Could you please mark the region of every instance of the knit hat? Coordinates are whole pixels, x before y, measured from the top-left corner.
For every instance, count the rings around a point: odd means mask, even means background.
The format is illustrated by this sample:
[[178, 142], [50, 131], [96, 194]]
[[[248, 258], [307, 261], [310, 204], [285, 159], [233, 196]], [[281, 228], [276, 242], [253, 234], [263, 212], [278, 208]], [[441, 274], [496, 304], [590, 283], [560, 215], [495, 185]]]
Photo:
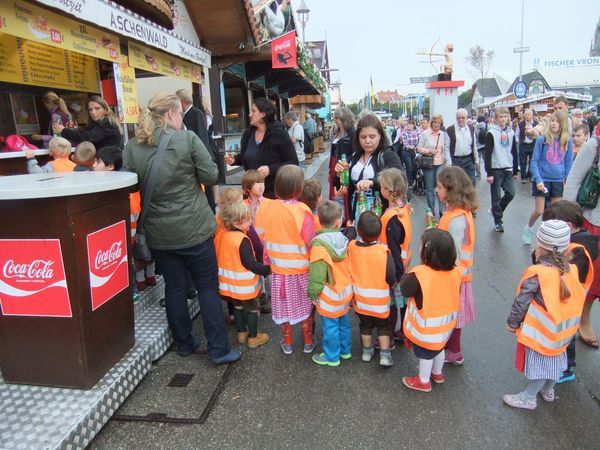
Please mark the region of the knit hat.
[[570, 242], [570, 229], [567, 223], [561, 220], [549, 220], [541, 223], [536, 235], [537, 241], [537, 245], [549, 251], [557, 251], [562, 253], [566, 251]]

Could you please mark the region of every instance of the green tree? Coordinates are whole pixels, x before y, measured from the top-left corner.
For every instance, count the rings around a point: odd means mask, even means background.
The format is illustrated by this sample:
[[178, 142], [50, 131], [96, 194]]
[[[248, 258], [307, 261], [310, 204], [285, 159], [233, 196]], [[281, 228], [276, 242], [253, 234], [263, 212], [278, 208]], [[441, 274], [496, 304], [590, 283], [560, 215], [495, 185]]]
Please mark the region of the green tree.
[[464, 108], [470, 103], [471, 103], [473, 95], [473, 89], [469, 89], [459, 94], [458, 99], [458, 107], [460, 108]]

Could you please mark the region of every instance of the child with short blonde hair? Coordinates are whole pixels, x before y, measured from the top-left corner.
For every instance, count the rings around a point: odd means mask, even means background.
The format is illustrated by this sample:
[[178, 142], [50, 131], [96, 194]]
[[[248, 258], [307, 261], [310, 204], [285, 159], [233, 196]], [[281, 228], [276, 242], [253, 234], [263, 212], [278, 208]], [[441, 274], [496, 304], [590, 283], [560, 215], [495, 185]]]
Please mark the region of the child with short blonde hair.
[[26, 150], [25, 155], [27, 159], [27, 169], [29, 174], [36, 173], [69, 172], [73, 171], [76, 165], [76, 164], [69, 159], [72, 149], [71, 144], [67, 139], [60, 137], [53, 137], [49, 143], [49, 155], [53, 157], [53, 160], [41, 167], [38, 164], [33, 150]]
[[96, 149], [93, 143], [88, 141], [83, 141], [77, 145], [72, 157], [72, 161], [76, 164], [74, 171], [93, 171], [96, 158]]
[[283, 338], [280, 342], [281, 350], [287, 355], [292, 354], [293, 350], [292, 326], [300, 322], [304, 338], [304, 353], [311, 353], [315, 346], [312, 333], [313, 322], [311, 314], [312, 304], [307, 291], [308, 284], [310, 243], [315, 234], [312, 212], [305, 204], [298, 201], [303, 189], [304, 175], [302, 169], [294, 165], [283, 165], [277, 172], [275, 183], [276, 200], [262, 203], [257, 212], [255, 223], [264, 244], [265, 252], [270, 262], [272, 273], [271, 302], [273, 322], [281, 326]]
[[238, 342], [242, 344], [247, 343], [249, 348], [256, 348], [267, 343], [269, 339], [268, 334], [258, 331], [258, 312], [259, 306], [257, 298], [260, 292], [260, 281], [259, 276], [269, 275], [270, 269], [256, 260], [252, 244], [246, 233], [251, 226], [252, 216], [251, 208], [246, 204], [239, 202], [233, 202], [222, 207], [220, 215], [224, 229], [218, 242], [215, 246], [219, 271], [219, 291], [224, 300], [232, 303], [234, 320], [238, 331]]
[[460, 307], [455, 328], [447, 344], [446, 362], [456, 365], [462, 365], [464, 361], [461, 346], [461, 331], [465, 325], [475, 320], [475, 308], [472, 284], [475, 237], [475, 228], [472, 214], [477, 210], [478, 204], [477, 195], [470, 178], [461, 167], [451, 166], [443, 169], [438, 175], [436, 191], [441, 201], [447, 203], [448, 209], [442, 217], [438, 225], [439, 229], [448, 231], [453, 238], [457, 253], [456, 264], [461, 270], [460, 301]]

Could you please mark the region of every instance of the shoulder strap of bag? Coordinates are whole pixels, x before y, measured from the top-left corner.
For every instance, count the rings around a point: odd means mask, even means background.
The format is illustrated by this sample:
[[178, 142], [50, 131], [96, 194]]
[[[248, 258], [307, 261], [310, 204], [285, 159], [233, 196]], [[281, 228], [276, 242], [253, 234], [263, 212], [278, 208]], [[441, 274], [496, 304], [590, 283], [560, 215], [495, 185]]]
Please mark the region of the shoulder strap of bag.
[[165, 132], [160, 141], [156, 152], [152, 161], [147, 180], [144, 186], [144, 192], [142, 209], [140, 217], [138, 221], [138, 230], [143, 230], [143, 222], [146, 216], [154, 188], [155, 189], [157, 173], [166, 153], [166, 149], [171, 137], [171, 133]]

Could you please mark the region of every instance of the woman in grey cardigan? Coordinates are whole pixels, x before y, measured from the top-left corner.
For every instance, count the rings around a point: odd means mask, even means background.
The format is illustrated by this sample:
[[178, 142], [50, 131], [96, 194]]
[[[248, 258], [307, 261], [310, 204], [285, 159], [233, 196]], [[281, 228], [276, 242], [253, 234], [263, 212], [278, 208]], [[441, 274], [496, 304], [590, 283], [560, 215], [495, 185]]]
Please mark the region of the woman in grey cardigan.
[[[574, 162], [566, 182], [563, 198], [567, 200], [575, 201], [583, 180], [591, 167], [597, 152], [598, 145], [597, 138], [592, 138], [583, 145]], [[590, 317], [593, 302], [600, 297], [600, 257], [594, 261], [594, 279], [584, 306], [579, 333], [581, 341], [594, 348], [599, 348], [599, 341], [593, 329]], [[600, 236], [600, 203], [593, 209], [584, 209], [583, 213], [585, 220], [584, 226], [590, 234]]]

